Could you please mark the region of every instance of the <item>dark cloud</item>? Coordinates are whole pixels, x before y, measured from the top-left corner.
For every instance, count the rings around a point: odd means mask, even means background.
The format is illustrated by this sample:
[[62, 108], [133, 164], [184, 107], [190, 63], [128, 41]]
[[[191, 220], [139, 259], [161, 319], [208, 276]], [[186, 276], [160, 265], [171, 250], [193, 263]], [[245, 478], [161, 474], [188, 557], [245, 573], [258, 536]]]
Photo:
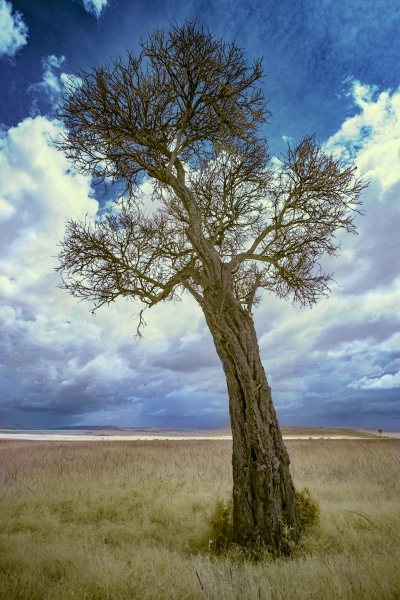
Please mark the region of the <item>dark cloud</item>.
[[170, 345], [168, 349], [162, 353], [155, 356], [152, 360], [152, 365], [173, 371], [191, 372], [206, 368], [220, 367], [220, 360], [216, 352], [215, 347], [210, 334], [207, 332], [205, 336], [189, 340], [174, 339], [170, 341]]
[[344, 343], [360, 340], [367, 340], [369, 344], [373, 345], [377, 342], [381, 342], [389, 337], [395, 332], [400, 330], [400, 317], [390, 316], [382, 316], [373, 321], [369, 321], [365, 318], [359, 323], [351, 321], [344, 324], [338, 324], [324, 328], [316, 338], [313, 345], [313, 349], [323, 350], [324, 349], [334, 348]]
[[398, 259], [400, 255], [400, 181], [389, 188], [382, 199], [382, 189], [378, 181], [373, 180], [371, 186], [364, 195], [364, 203], [365, 217], [356, 217], [358, 236], [353, 240], [344, 239], [342, 243], [343, 251], [351, 246], [356, 249], [356, 255], [350, 255], [347, 261], [342, 258], [337, 261], [333, 265], [336, 280], [341, 282], [341, 286], [338, 291], [347, 294], [361, 295], [371, 289], [390, 284], [397, 275], [399, 270]]
[[298, 424], [314, 426], [339, 426], [372, 428], [377, 430], [381, 428], [389, 430], [398, 430], [400, 426], [400, 414], [399, 391], [395, 390], [370, 391], [361, 393], [342, 387], [329, 394], [317, 393], [305, 394], [302, 400], [301, 406], [296, 406], [295, 411], [280, 405], [277, 410], [281, 423], [292, 423], [294, 418]]

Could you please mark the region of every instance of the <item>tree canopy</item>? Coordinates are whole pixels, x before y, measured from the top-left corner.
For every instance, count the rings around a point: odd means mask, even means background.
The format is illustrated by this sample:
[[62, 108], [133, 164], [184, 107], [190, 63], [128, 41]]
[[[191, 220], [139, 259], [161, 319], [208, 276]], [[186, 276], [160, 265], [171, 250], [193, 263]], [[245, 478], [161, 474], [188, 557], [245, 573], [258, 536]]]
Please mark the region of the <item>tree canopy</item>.
[[[172, 27], [168, 33], [158, 29], [141, 46], [139, 57], [129, 53], [125, 61], [119, 58], [108, 67], [96, 67], [70, 80], [64, 102], [56, 113], [68, 129], [57, 145], [72, 161], [76, 169], [100, 181], [123, 184], [123, 202], [95, 223], [69, 221], [60, 260], [64, 287], [76, 296], [91, 299], [96, 308], [121, 296], [133, 298], [150, 307], [161, 301], [176, 298], [186, 288], [201, 304], [202, 292], [210, 274], [203, 258], [210, 254], [224, 265], [224, 275], [238, 300], [250, 311], [259, 298], [256, 290], [267, 289], [282, 297], [291, 296], [294, 302], [311, 305], [328, 292], [331, 275], [320, 268], [319, 260], [323, 254], [334, 255], [340, 246], [334, 234], [340, 229], [354, 233], [354, 217], [364, 183], [354, 177], [355, 168], [323, 152], [313, 136], [307, 136], [271, 164], [266, 138], [259, 133], [271, 114], [259, 85], [263, 75], [261, 59], [250, 65], [235, 42], [227, 44], [193, 22]], [[154, 182], [153, 197], [158, 200], [157, 210], [149, 213], [140, 204], [141, 186], [147, 177]]]

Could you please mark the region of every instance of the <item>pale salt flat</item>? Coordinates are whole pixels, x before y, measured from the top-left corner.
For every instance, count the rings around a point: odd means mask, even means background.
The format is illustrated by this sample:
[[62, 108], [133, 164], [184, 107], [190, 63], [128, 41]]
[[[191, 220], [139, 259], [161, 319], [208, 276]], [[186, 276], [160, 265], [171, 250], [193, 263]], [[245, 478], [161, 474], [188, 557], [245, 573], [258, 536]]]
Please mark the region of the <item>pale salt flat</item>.
[[[227, 435], [223, 436], [213, 435], [204, 436], [176, 435], [172, 436], [164, 435], [113, 435], [109, 434], [105, 435], [87, 435], [71, 434], [67, 435], [57, 434], [8, 433], [0, 432], [0, 440], [8, 440], [53, 441], [66, 441], [70, 442], [79, 441], [141, 441], [166, 440], [171, 441], [194, 440], [231, 440], [233, 436]], [[350, 440], [360, 439], [369, 440], [380, 439], [379, 436], [373, 437], [334, 435], [330, 435], [322, 436], [318, 435], [314, 436], [304, 435], [284, 435], [283, 439], [290, 440], [313, 439], [352, 439]], [[391, 437], [400, 438], [400, 432], [385, 432], [383, 437]]]

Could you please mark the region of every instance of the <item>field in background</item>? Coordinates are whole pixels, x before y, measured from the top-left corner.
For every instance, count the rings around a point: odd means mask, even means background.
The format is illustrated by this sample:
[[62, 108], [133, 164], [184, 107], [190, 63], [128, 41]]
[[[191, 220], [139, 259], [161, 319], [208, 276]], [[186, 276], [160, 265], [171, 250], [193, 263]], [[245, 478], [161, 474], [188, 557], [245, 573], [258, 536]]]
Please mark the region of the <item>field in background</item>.
[[292, 462], [292, 471], [297, 489], [307, 486], [321, 506], [321, 525], [305, 536], [302, 545], [292, 559], [254, 563], [242, 562], [233, 549], [228, 557], [213, 557], [210, 519], [218, 499], [228, 498], [231, 490], [231, 441], [111, 442], [65, 442], [0, 441], [0, 597], [9, 600], [61, 600], [73, 598], [85, 600], [164, 599], [288, 600], [302, 598], [346, 600], [356, 598], [367, 600], [400, 598], [399, 562], [400, 558], [400, 444], [398, 440], [377, 439], [373, 440], [304, 440], [287, 442]]
[[[72, 439], [81, 441], [112, 440], [134, 440], [197, 439], [228, 439], [232, 437], [231, 426], [227, 425], [218, 429], [207, 430], [203, 429], [182, 429], [178, 430], [153, 428], [127, 428], [123, 429], [115, 426], [98, 426], [92, 427], [81, 426], [76, 428], [70, 427], [59, 429], [44, 430], [24, 428], [20, 429], [16, 426], [0, 425], [0, 439], [19, 440], [64, 441]], [[284, 439], [321, 438], [353, 438], [400, 437], [400, 432], [391, 432], [385, 431], [380, 433], [376, 430], [370, 430], [343, 428], [306, 427], [282, 425], [281, 429]]]
[[[356, 429], [336, 427], [337, 428], [315, 427], [306, 427], [285, 425], [281, 425], [280, 428], [283, 436], [291, 436], [296, 437], [300, 436], [321, 437], [333, 437], [337, 436], [354, 437], [363, 437], [367, 438], [380, 436], [378, 430], [374, 431], [370, 430]], [[226, 435], [231, 434], [231, 428], [229, 424], [217, 430], [214, 430], [215, 434]], [[387, 432], [382, 432], [383, 436], [387, 435]]]

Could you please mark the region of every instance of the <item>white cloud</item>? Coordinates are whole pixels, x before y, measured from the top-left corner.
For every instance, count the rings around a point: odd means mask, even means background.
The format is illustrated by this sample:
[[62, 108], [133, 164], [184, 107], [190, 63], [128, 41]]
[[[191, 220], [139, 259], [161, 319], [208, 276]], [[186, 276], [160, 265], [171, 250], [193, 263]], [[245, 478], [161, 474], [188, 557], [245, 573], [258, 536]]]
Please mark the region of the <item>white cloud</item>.
[[76, 88], [82, 84], [82, 80], [79, 76], [62, 72], [58, 75], [54, 70], [59, 70], [67, 60], [64, 55], [58, 57], [54, 55], [50, 55], [42, 59], [43, 70], [43, 77], [41, 81], [30, 85], [27, 90], [34, 97], [30, 111], [32, 118], [42, 113], [42, 109], [47, 110], [49, 105], [52, 112], [56, 109], [64, 93], [72, 93]]
[[26, 25], [23, 21], [21, 13], [18, 11], [14, 11], [11, 3], [4, 0], [0, 0], [0, 56], [5, 55], [11, 57], [15, 55], [17, 51], [27, 43], [28, 29]]
[[383, 389], [400, 388], [400, 371], [393, 375], [387, 373], [381, 377], [372, 379], [370, 378], [364, 377], [358, 381], [350, 383], [349, 386], [355, 389]]
[[[34, 313], [42, 311], [44, 296], [50, 307], [55, 300], [53, 289], [57, 284], [57, 276], [52, 272], [56, 264], [57, 244], [63, 235], [65, 218], [72, 213], [82, 217], [87, 213], [94, 215], [97, 209], [97, 202], [91, 198], [90, 180], [73, 173], [67, 160], [51, 144], [50, 137], [57, 138], [60, 131], [60, 125], [43, 117], [27, 119], [3, 135], [0, 141], [0, 275], [2, 279], [0, 294], [8, 306], [28, 308]], [[44, 324], [42, 328], [47, 329], [48, 325]]]
[[61, 81], [64, 88], [67, 92], [74, 89], [79, 86], [82, 85], [82, 79], [78, 76], [71, 74], [61, 73], [60, 78]]
[[352, 87], [355, 103], [358, 108], [358, 114], [346, 120], [339, 131], [327, 141], [326, 149], [346, 159], [352, 159], [365, 178], [370, 181], [370, 185], [363, 195], [365, 217], [356, 219], [359, 237], [342, 235], [342, 257], [334, 267], [341, 279], [340, 283], [348, 293], [359, 292], [388, 284], [400, 274], [397, 258], [400, 252], [399, 238], [400, 218], [400, 90], [377, 93], [375, 88], [362, 85], [356, 81]]
[[[346, 120], [338, 132], [327, 141], [323, 148], [346, 160], [353, 160], [365, 177], [371, 181], [369, 188], [362, 194], [366, 216], [355, 218], [359, 236], [339, 235], [343, 249], [338, 258], [324, 262], [324, 267], [332, 273], [340, 286], [332, 285], [331, 298], [320, 302], [312, 311], [296, 309], [268, 294], [255, 314], [263, 361], [272, 383], [275, 402], [287, 411], [291, 402], [300, 400], [305, 414], [323, 414], [325, 399], [334, 397], [333, 405], [328, 401], [328, 411], [333, 410], [345, 395], [344, 390], [390, 390], [399, 384], [399, 375], [386, 374], [390, 365], [398, 365], [395, 358], [400, 356], [399, 320], [400, 292], [400, 266], [397, 258], [400, 254], [400, 90], [377, 93], [375, 89], [354, 82], [352, 92], [359, 113]], [[299, 379], [306, 384], [307, 391], [297, 388], [287, 389]], [[351, 410], [353, 400], [346, 397], [347, 407]]]
[[70, 80], [66, 74], [62, 73], [60, 77], [54, 73], [54, 69], [59, 69], [65, 63], [65, 56], [58, 57], [53, 54], [42, 60], [44, 72], [42, 81], [29, 86], [28, 91], [34, 95], [34, 99], [31, 110], [31, 116], [35, 116], [41, 112], [38, 107], [38, 103], [41, 99], [50, 104], [52, 109], [55, 108], [62, 94], [65, 83], [69, 83]]
[[400, 88], [393, 92], [385, 91], [378, 94], [374, 86], [362, 85], [359, 81], [354, 81], [352, 89], [352, 93], [355, 103], [359, 110], [358, 114], [346, 120], [339, 131], [329, 139], [325, 146], [326, 150], [333, 150], [335, 154], [339, 154], [346, 160], [354, 160], [367, 179], [371, 179], [374, 183], [379, 185], [381, 195], [400, 179]]
[[107, 5], [108, 0], [83, 0], [83, 4], [85, 9], [92, 14], [96, 16], [96, 18], [99, 18], [103, 10], [104, 10]]
[[57, 287], [61, 279], [54, 271], [57, 264], [58, 243], [63, 237], [66, 218], [94, 218], [99, 204], [93, 199], [89, 179], [74, 173], [65, 157], [52, 146], [50, 138], [56, 139], [61, 125], [42, 116], [26, 120], [2, 135], [0, 143], [0, 358], [3, 396], [0, 405], [15, 407], [34, 415], [51, 409], [64, 415], [98, 411], [110, 405], [112, 396], [116, 405], [124, 406], [132, 394], [137, 399], [149, 398], [145, 410], [153, 412], [155, 400], [175, 390], [180, 376], [168, 371], [161, 376], [162, 369], [152, 364], [152, 357], [170, 346], [173, 339], [195, 334], [200, 314], [194, 302], [187, 302], [174, 309], [172, 304], [153, 308], [149, 325], [145, 331], [145, 339], [138, 344], [134, 341], [136, 307], [128, 302], [119, 302], [101, 310], [95, 318], [89, 314], [90, 303], [79, 303]]

